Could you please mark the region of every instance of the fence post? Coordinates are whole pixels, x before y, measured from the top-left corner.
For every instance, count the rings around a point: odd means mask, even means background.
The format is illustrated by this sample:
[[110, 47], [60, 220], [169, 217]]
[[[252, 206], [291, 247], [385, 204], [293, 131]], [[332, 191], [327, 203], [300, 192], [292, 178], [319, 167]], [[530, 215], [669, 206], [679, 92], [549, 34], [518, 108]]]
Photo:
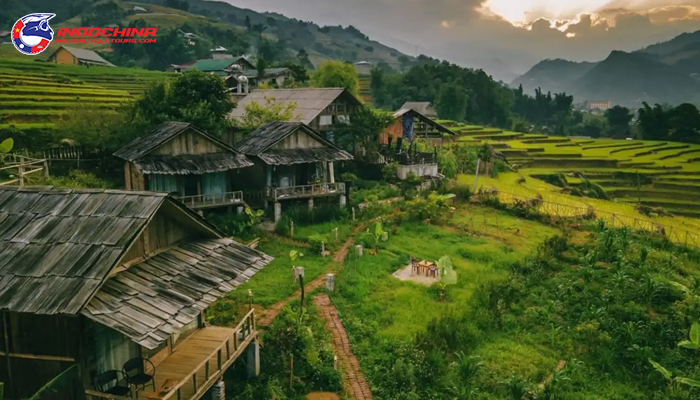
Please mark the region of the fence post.
[[20, 160], [18, 169], [18, 173], [19, 185], [20, 187], [24, 186], [24, 156], [20, 154]]

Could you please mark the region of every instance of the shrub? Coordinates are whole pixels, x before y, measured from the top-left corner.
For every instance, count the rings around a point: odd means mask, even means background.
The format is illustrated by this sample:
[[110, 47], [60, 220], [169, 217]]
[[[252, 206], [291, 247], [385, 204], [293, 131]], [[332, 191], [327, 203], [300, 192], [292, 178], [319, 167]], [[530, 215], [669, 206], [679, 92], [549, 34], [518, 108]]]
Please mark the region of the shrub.
[[387, 182], [394, 182], [398, 181], [398, 172], [399, 164], [395, 162], [385, 164], [382, 169], [382, 173], [383, 179]]
[[340, 180], [345, 182], [349, 182], [350, 184], [354, 186], [358, 180], [358, 176], [352, 173], [347, 172], [340, 175]]
[[310, 251], [314, 254], [321, 254], [324, 242], [327, 245], [328, 239], [325, 235], [315, 234], [309, 236], [308, 240], [310, 245]]
[[[348, 212], [344, 209], [341, 209], [336, 203], [329, 203], [327, 204], [319, 204], [310, 210], [306, 205], [295, 205], [284, 212], [282, 216], [286, 222], [287, 228], [289, 225], [289, 220], [293, 221], [295, 225], [304, 226], [326, 222], [343, 220], [346, 216]], [[280, 223], [278, 223], [279, 228]]]

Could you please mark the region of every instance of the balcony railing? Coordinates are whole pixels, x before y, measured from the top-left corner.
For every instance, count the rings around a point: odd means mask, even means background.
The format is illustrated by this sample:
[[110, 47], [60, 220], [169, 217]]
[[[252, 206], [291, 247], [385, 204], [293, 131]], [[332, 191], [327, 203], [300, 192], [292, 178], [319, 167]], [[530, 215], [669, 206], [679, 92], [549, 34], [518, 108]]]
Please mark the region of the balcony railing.
[[243, 204], [243, 191], [236, 191], [234, 192], [229, 192], [218, 194], [207, 194], [188, 196], [177, 196], [176, 198], [184, 204], [193, 209], [199, 209], [219, 207], [229, 205]]
[[432, 152], [422, 152], [408, 153], [402, 153], [384, 154], [387, 163], [392, 162], [396, 162], [400, 165], [410, 165], [429, 164], [433, 164], [437, 163], [437, 155]]
[[[138, 400], [198, 400], [222, 377], [224, 373], [243, 353], [257, 335], [254, 310], [250, 310], [235, 329], [215, 327], [204, 328], [194, 333], [181, 344], [177, 346], [173, 353], [156, 366], [155, 373], [156, 393], [145, 390], [140, 390], [138, 394]], [[129, 400], [134, 398], [116, 396], [92, 390], [85, 390], [87, 400]], [[167, 393], [157, 391], [162, 388], [166, 381], [173, 385]]]
[[322, 196], [339, 195], [345, 193], [345, 182], [337, 182], [335, 183], [323, 183], [319, 184], [294, 186], [282, 188], [268, 187], [266, 189], [266, 196], [274, 201], [286, 199], [301, 198], [306, 198]]

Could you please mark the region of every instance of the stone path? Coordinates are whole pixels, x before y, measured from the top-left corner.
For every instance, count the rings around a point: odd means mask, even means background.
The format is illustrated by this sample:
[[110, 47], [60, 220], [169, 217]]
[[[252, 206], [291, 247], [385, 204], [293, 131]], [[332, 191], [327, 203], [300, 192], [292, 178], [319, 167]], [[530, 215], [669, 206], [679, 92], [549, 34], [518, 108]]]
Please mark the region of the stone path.
[[373, 399], [370, 389], [357, 359], [351, 351], [349, 339], [337, 311], [326, 294], [322, 294], [314, 297], [314, 302], [327, 327], [331, 332], [333, 336], [333, 347], [338, 358], [339, 368], [344, 386], [346, 391], [353, 400], [369, 400]]
[[[300, 298], [301, 294], [301, 290], [297, 290], [289, 297], [276, 303], [271, 307], [261, 311], [257, 320], [256, 323], [262, 327], [269, 326], [272, 322], [279, 314], [284, 307], [292, 300]], [[353, 237], [363, 229], [365, 225], [361, 224], [354, 229], [352, 237], [348, 238], [344, 244], [335, 254], [332, 261], [343, 263], [349, 250], [349, 249], [353, 242]], [[327, 270], [315, 279], [309, 282], [304, 285], [305, 293], [309, 293], [319, 287], [325, 284], [326, 274], [332, 272], [332, 270]]]

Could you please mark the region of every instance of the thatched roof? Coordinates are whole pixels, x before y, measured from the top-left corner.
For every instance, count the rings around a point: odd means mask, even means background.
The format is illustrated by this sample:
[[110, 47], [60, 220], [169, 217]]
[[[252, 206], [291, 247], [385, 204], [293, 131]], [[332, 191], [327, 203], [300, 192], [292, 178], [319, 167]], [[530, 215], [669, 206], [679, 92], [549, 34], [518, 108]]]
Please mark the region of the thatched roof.
[[[80, 313], [121, 332], [150, 349], [166, 339], [161, 335], [170, 328], [193, 321], [203, 308], [247, 279], [271, 260], [268, 256], [227, 239], [214, 227], [198, 215], [164, 193], [110, 190], [82, 190], [39, 188], [0, 187], [0, 310], [13, 312], [50, 315], [60, 314], [73, 315]], [[167, 218], [180, 221], [196, 239], [183, 241], [177, 246], [113, 275], [128, 250], [156, 215], [162, 211]]]
[[[169, 121], [159, 125], [147, 134], [134, 140], [121, 149], [114, 153], [116, 157], [133, 162], [142, 173], [151, 174], [199, 174], [222, 171], [252, 166], [252, 162], [225, 143], [188, 123]], [[169, 156], [149, 155], [152, 151], [188, 130], [192, 130], [201, 135], [221, 148], [221, 152], [203, 155], [175, 155]]]
[[[268, 165], [285, 165], [301, 163], [309, 163], [325, 161], [338, 161], [353, 160], [352, 155], [339, 148], [306, 125], [298, 122], [273, 122], [264, 125], [248, 135], [236, 145], [235, 150], [249, 156], [257, 156]], [[325, 147], [289, 149], [273, 149], [273, 146], [299, 130], [321, 143]]]
[[266, 98], [274, 99], [275, 103], [279, 105], [295, 104], [294, 115], [289, 122], [302, 122], [308, 124], [312, 122], [315, 118], [339, 97], [344, 97], [349, 104], [357, 105], [361, 105], [360, 101], [344, 88], [299, 88], [295, 89], [281, 89], [255, 90], [237, 102], [237, 107], [233, 110], [229, 116], [235, 120], [242, 118], [245, 113], [245, 106], [254, 102], [264, 106], [266, 103]]

